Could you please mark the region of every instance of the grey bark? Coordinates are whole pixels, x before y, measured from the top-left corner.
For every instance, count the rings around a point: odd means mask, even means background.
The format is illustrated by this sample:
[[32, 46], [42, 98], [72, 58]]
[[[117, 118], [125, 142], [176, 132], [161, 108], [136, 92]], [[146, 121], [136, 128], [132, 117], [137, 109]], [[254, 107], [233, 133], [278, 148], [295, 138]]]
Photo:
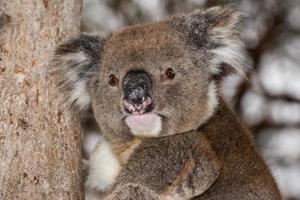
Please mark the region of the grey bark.
[[8, 200], [73, 199], [82, 199], [81, 175], [80, 170], [80, 135], [79, 128], [73, 125], [73, 120], [60, 106], [61, 99], [55, 86], [47, 72], [47, 68], [55, 46], [66, 37], [79, 32], [81, 5], [81, 0], [0, 0], [0, 199]]

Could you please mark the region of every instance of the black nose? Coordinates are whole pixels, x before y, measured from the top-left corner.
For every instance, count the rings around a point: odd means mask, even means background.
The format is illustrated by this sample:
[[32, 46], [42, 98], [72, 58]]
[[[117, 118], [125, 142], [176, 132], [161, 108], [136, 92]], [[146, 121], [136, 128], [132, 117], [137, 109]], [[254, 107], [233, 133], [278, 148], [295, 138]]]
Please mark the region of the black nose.
[[145, 112], [150, 112], [151, 110], [152, 105], [152, 101], [150, 93], [151, 87], [151, 82], [150, 78], [146, 72], [140, 71], [131, 71], [125, 76], [123, 84], [124, 100], [124, 105], [127, 111], [131, 113], [137, 113], [141, 114]]

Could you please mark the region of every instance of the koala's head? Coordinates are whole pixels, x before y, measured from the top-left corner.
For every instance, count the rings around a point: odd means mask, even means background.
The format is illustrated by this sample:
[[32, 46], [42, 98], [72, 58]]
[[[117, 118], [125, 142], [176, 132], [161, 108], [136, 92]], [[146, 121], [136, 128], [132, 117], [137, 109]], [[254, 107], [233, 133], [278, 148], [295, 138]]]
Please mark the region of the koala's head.
[[103, 133], [114, 138], [126, 138], [134, 136], [155, 137], [176, 134], [196, 129], [211, 116], [218, 102], [215, 82], [224, 72], [233, 71], [243, 75], [247, 62], [242, 43], [240, 42], [238, 26], [240, 21], [239, 14], [228, 8], [217, 7], [206, 10], [199, 10], [187, 15], [177, 16], [165, 21], [129, 27], [106, 36], [83, 34], [76, 38], [69, 41], [58, 48], [54, 62], [61, 80], [64, 91], [70, 103], [80, 111], [93, 110], [96, 119]]

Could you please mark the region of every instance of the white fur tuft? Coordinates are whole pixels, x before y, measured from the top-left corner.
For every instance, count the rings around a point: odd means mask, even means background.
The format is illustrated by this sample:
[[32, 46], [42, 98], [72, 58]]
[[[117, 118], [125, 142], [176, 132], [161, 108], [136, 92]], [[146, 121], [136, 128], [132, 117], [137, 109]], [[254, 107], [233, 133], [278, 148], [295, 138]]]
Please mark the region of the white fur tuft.
[[214, 109], [217, 107], [218, 103], [217, 92], [217, 88], [215, 83], [214, 81], [210, 83], [208, 93], [208, 111], [209, 113], [213, 113]]
[[87, 80], [79, 75], [82, 71], [84, 66], [88, 65], [91, 59], [82, 51], [77, 52], [68, 53], [62, 54], [57, 54], [54, 60], [53, 65], [54, 67], [52, 73], [56, 73], [60, 76], [59, 78], [62, 82], [60, 86], [63, 92], [68, 94], [66, 95], [67, 99], [67, 103], [71, 105], [73, 104], [77, 106], [79, 110], [85, 109], [90, 105], [91, 101], [90, 97], [87, 91]]
[[90, 60], [84, 52], [80, 51], [76, 52], [75, 52], [67, 54], [62, 55], [61, 58], [63, 60], [66, 62], [71, 62], [75, 64], [84, 65], [88, 64], [90, 61]]
[[160, 133], [162, 127], [161, 118], [162, 117], [156, 116], [155, 119], [153, 126], [151, 128], [149, 127], [144, 127], [143, 125], [137, 126], [139, 125], [132, 125], [129, 119], [127, 117], [125, 121], [126, 123], [130, 129], [133, 135], [143, 137], [158, 137]]
[[244, 77], [245, 73], [248, 69], [249, 68], [248, 64], [248, 60], [242, 42], [238, 40], [229, 40], [224, 43], [223, 42], [224, 46], [211, 50], [211, 51], [214, 55], [214, 57], [212, 61], [212, 71], [214, 74], [218, 74], [220, 70], [220, 65], [223, 63], [229, 64], [238, 74]]
[[91, 100], [86, 88], [86, 81], [82, 80], [78, 81], [79, 82], [75, 82], [73, 88], [70, 93], [70, 96], [69, 101], [71, 102], [75, 102], [75, 104], [80, 108], [78, 109], [82, 110], [91, 104]]
[[113, 184], [121, 169], [121, 166], [119, 161], [117, 157], [114, 153], [109, 143], [103, 138], [102, 137], [101, 141], [94, 151], [91, 155], [89, 161], [89, 174], [85, 183], [85, 187], [88, 189], [95, 189], [99, 191], [104, 191], [108, 189]]
[[103, 136], [102, 137], [102, 133], [95, 131], [91, 131], [86, 133], [85, 134], [83, 142], [83, 147], [84, 151], [86, 154], [91, 155], [91, 154], [96, 148], [99, 143], [100, 143]]
[[207, 103], [208, 101], [207, 108], [206, 116], [204, 116], [204, 119], [207, 120], [212, 116], [214, 112], [216, 107], [218, 106], [218, 102], [217, 91], [216, 85], [214, 81], [212, 81], [209, 86], [208, 91], [208, 98]]
[[238, 26], [240, 19], [241, 13], [235, 13], [232, 17], [229, 24], [225, 26], [217, 26], [211, 29], [211, 36], [214, 41], [220, 46], [209, 51], [214, 55], [211, 63], [212, 69], [211, 69], [214, 74], [220, 73], [220, 67], [223, 62], [229, 65], [240, 75], [244, 77], [246, 72], [247, 72], [251, 65], [245, 49], [244, 43], [241, 41], [237, 26]]

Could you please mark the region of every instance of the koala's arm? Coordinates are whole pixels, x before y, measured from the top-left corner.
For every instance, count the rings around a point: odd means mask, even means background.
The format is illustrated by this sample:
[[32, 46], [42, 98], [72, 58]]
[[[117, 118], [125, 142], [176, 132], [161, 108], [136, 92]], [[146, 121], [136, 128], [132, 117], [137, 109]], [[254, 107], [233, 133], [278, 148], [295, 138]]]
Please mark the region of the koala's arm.
[[157, 193], [141, 185], [135, 184], [128, 184], [117, 187], [110, 195], [109, 195], [104, 199], [107, 200], [134, 200], [132, 199], [139, 200], [157, 200], [161, 199]]
[[168, 187], [166, 189], [163, 193], [159, 193], [149, 189], [148, 187], [140, 184], [127, 184], [119, 186], [104, 199], [107, 200], [129, 200], [133, 199], [144, 200], [174, 200], [172, 199], [181, 200], [188, 200], [198, 196], [205, 192], [211, 185], [215, 181], [218, 172], [214, 171], [216, 169], [212, 169], [210, 173], [204, 174], [202, 167], [196, 168], [191, 159], [187, 164], [183, 170], [183, 173], [179, 175], [177, 179]]
[[152, 140], [151, 139], [141, 143], [140, 145], [131, 156], [119, 175], [112, 190], [105, 199], [121, 199], [118, 197], [122, 195], [122, 199], [152, 199], [169, 200], [174, 199], [183, 200], [187, 200], [202, 194], [216, 181], [220, 173], [222, 165], [216, 157], [207, 140], [200, 132], [192, 132], [185, 134]]
[[[217, 158], [210, 146], [205, 137], [201, 136], [196, 139], [200, 139], [192, 148], [192, 152], [187, 160], [184, 165], [179, 175], [175, 179], [171, 185], [167, 187], [167, 188], [160, 197], [164, 200], [171, 200], [175, 199], [182, 200], [188, 200], [200, 195], [207, 191], [212, 185], [216, 181], [220, 174], [222, 169], [222, 164]], [[199, 135], [203, 133], [201, 133], [195, 133]], [[193, 139], [195, 140], [195, 138], [190, 138]]]

